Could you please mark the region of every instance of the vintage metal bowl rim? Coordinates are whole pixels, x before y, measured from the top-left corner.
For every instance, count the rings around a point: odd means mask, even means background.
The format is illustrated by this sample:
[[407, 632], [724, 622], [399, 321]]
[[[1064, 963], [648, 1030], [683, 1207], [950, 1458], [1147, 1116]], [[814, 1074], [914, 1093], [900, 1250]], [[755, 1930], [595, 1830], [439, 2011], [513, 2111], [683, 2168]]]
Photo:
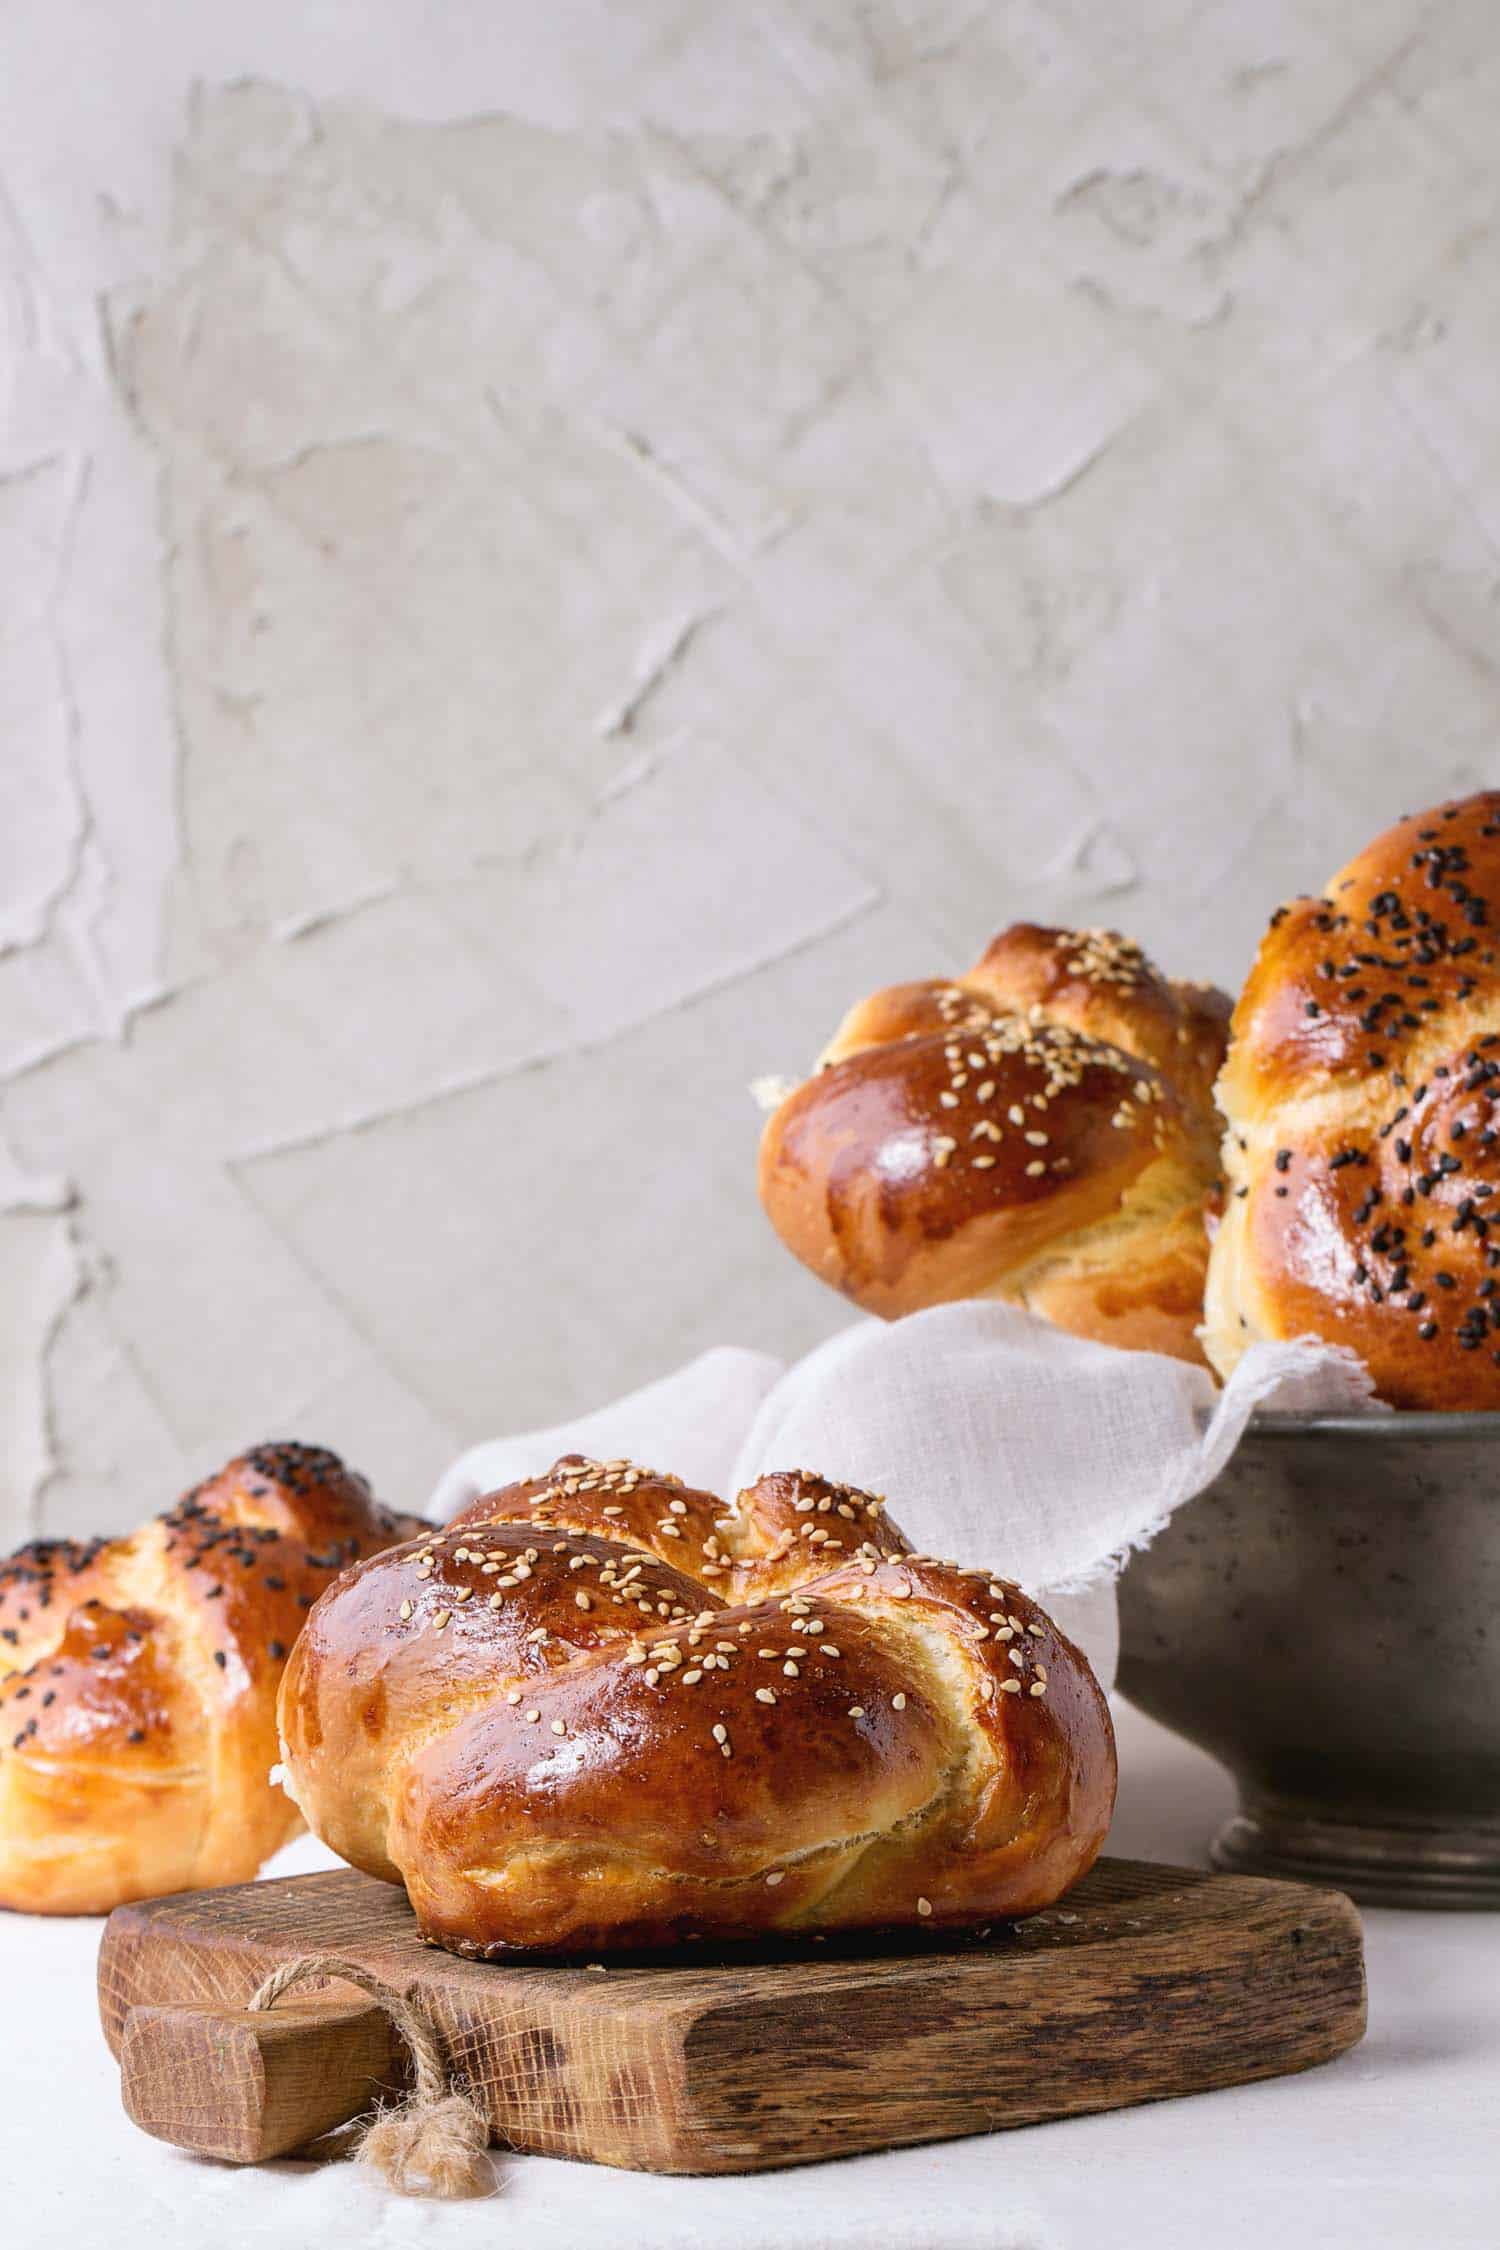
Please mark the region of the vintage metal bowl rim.
[[1398, 1410], [1394, 1412], [1346, 1413], [1254, 1413], [1246, 1427], [1245, 1437], [1292, 1438], [1306, 1436], [1333, 1436], [1382, 1441], [1392, 1436], [1440, 1441], [1500, 1439], [1500, 1410]]

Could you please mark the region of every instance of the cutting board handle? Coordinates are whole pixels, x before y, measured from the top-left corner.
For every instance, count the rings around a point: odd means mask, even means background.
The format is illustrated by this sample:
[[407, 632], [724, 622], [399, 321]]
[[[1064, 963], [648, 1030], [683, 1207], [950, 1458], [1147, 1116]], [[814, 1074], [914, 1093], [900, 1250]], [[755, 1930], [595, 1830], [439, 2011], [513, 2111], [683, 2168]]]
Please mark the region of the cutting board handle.
[[407, 2075], [404, 2047], [384, 2009], [371, 2001], [336, 2000], [320, 1994], [255, 2011], [195, 2005], [136, 2005], [126, 2017], [120, 2051], [122, 2096], [128, 2115], [145, 2131], [174, 2145], [236, 2163], [251, 2164], [289, 2153], [368, 2111], [381, 2096], [404, 2092]]

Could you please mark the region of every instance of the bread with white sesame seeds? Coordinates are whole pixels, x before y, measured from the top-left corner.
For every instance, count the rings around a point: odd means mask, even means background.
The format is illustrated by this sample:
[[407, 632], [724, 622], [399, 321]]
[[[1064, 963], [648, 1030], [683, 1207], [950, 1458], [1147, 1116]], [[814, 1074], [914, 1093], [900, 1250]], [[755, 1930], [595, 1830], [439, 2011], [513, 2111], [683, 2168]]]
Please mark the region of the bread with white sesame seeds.
[[1297, 899], [1275, 915], [1234, 1014], [1230, 1051], [1217, 1091], [1228, 1125], [1224, 1146], [1225, 1206], [1209, 1264], [1205, 1335], [1212, 1364], [1226, 1377], [1252, 1341], [1308, 1335], [1351, 1348], [1365, 1362], [1381, 1399], [1401, 1409], [1500, 1409], [1500, 791], [1486, 791], [1399, 821], [1348, 863], [1318, 897]]
[[96, 1914], [142, 1896], [246, 1880], [301, 1826], [294, 1806], [268, 1779], [276, 1754], [275, 1699], [286, 1657], [315, 1598], [350, 1564], [412, 1534], [420, 1519], [392, 1515], [373, 1501], [369, 1486], [325, 1449], [276, 1443], [241, 1457], [128, 1538], [36, 1541], [0, 1563], [0, 1907], [43, 1914]]
[[1115, 1755], [1107, 1706], [1085, 1658], [1014, 1584], [913, 1554], [877, 1498], [803, 1470], [762, 1477], [733, 1506], [631, 1463], [567, 1456], [548, 1475], [475, 1500], [447, 1529], [359, 1566], [316, 1604], [282, 1681], [280, 1720], [286, 1779], [314, 1831], [356, 1867], [405, 1887], [427, 1940], [467, 1955], [609, 1954], [688, 1942], [928, 1925], [958, 1928], [1042, 1910], [1084, 1873], [1100, 1849], [1114, 1805]]
[[1202, 1362], [1198, 1338], [1208, 1246], [1205, 1214], [1217, 1181], [1220, 1125], [1211, 1091], [1224, 1051], [1230, 1001], [1211, 987], [1166, 981], [1136, 945], [1111, 932], [1056, 930], [1022, 923], [1002, 932], [966, 976], [887, 987], [851, 1010], [809, 1078], [768, 1117], [760, 1146], [760, 1198], [782, 1241], [816, 1274], [867, 1310], [887, 1319], [956, 1299], [999, 1296], [1085, 1337]]

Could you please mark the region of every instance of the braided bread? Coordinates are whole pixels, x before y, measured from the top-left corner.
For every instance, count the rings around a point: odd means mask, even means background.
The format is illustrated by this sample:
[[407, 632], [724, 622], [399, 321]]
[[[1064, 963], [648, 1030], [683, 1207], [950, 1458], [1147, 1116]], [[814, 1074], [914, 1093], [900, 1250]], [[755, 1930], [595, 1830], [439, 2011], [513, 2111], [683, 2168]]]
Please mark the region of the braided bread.
[[867, 1310], [888, 1318], [961, 1297], [998, 1296], [1018, 1303], [1079, 1334], [1195, 1360], [1208, 1244], [1203, 1215], [1217, 1176], [1219, 1128], [1211, 1090], [1223, 1053], [1230, 1002], [1213, 988], [1167, 982], [1136, 946], [1112, 933], [1015, 926], [998, 936], [966, 977], [888, 987], [852, 1009], [811, 1076], [767, 1120], [760, 1152], [760, 1196], [777, 1233], [804, 1264]]
[[284, 1443], [253, 1450], [127, 1539], [37, 1541], [0, 1564], [0, 1906], [41, 1913], [104, 1913], [129, 1898], [248, 1879], [299, 1826], [294, 1808], [267, 1780], [276, 1753], [275, 1698], [285, 1658], [313, 1601], [348, 1563], [412, 1534], [421, 1519], [393, 1516], [373, 1502], [368, 1485], [325, 1450]]
[[1251, 1341], [1309, 1334], [1354, 1348], [1369, 1368], [1380, 1396], [1399, 1408], [1500, 1408], [1500, 807], [1500, 791], [1489, 791], [1398, 822], [1341, 870], [1321, 897], [1298, 899], [1275, 915], [1237, 1007], [1219, 1094], [1229, 1126], [1225, 1141], [1226, 1206], [1211, 1256], [1206, 1303], [1206, 1343], [1214, 1365], [1226, 1376]]
[[1085, 1659], [1013, 1584], [913, 1554], [877, 1499], [805, 1471], [764, 1476], [728, 1514], [713, 1496], [629, 1463], [564, 1457], [547, 1476], [478, 1499], [448, 1528], [355, 1569], [315, 1605], [283, 1680], [279, 1718], [288, 1782], [314, 1831], [357, 1867], [406, 1887], [426, 1938], [460, 1953], [598, 1952], [782, 1932], [972, 1923], [1042, 1909], [1092, 1864], [1112, 1815], [1116, 1764], [1107, 1707]]

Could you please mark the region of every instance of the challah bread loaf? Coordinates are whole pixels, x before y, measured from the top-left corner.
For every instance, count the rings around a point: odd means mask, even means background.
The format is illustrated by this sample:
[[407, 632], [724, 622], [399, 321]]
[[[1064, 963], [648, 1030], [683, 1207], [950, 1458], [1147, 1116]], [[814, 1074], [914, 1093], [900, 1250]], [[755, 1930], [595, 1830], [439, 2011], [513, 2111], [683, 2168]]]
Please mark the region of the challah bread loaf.
[[1018, 1303], [1083, 1336], [1197, 1360], [1206, 1254], [1205, 1206], [1217, 1180], [1219, 1125], [1210, 1090], [1223, 1054], [1230, 1002], [1212, 988], [1167, 982], [1136, 946], [1108, 931], [1073, 932], [1020, 924], [998, 936], [966, 977], [888, 987], [852, 1009], [811, 1076], [767, 1120], [759, 1155], [761, 1200], [782, 1241], [814, 1272], [868, 1310], [888, 1318], [954, 1299], [993, 1295]]
[[550, 1475], [479, 1499], [447, 1529], [360, 1566], [316, 1604], [282, 1682], [280, 1721], [287, 1778], [313, 1830], [358, 1867], [406, 1887], [425, 1937], [462, 1954], [601, 1953], [707, 1939], [925, 1924], [959, 1926], [1042, 1909], [1092, 1864], [1112, 1815], [1116, 1765], [1107, 1707], [1085, 1659], [1011, 1583], [912, 1554], [876, 1498], [802, 1471], [763, 1478], [727, 1513], [712, 1496], [626, 1462], [563, 1458]]
[[314, 1600], [347, 1565], [413, 1533], [420, 1519], [393, 1516], [373, 1502], [368, 1485], [325, 1450], [282, 1443], [262, 1447], [232, 1463], [167, 1513], [125, 1539], [37, 1541], [0, 1564], [0, 1906], [38, 1913], [103, 1913], [132, 1898], [247, 1879], [300, 1825], [294, 1807], [267, 1779], [276, 1754], [275, 1699], [286, 1657]]
[[1232, 1045], [1217, 1091], [1225, 1116], [1226, 1205], [1210, 1260], [1206, 1304], [1207, 1351], [1226, 1376], [1252, 1340], [1310, 1335], [1353, 1348], [1369, 1367], [1379, 1396], [1399, 1408], [1500, 1408], [1500, 886], [1500, 791], [1490, 791], [1400, 821], [1335, 875], [1322, 897], [1297, 899], [1275, 915], [1234, 1015]]

